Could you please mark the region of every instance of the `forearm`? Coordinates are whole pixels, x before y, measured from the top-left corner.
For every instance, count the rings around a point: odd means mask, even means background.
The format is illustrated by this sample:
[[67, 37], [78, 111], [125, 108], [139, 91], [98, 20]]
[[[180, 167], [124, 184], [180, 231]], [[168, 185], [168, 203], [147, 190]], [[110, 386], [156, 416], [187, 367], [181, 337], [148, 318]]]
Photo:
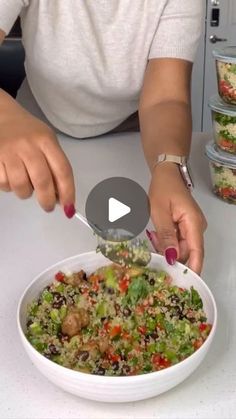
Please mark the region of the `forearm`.
[[144, 152], [148, 164], [151, 171], [158, 155], [163, 153], [188, 156], [190, 151], [192, 126], [191, 113], [191, 109], [188, 103], [177, 101], [164, 101], [149, 107], [140, 107], [139, 112], [141, 134]]

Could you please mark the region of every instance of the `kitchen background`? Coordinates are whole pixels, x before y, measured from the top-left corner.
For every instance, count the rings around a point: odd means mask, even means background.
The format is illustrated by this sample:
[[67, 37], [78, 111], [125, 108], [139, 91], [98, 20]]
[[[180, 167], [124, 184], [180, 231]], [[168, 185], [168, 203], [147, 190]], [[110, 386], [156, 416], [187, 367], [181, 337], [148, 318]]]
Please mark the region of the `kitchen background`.
[[[205, 5], [205, 12], [203, 26], [203, 31], [195, 63], [194, 68], [192, 86], [193, 131], [211, 131], [211, 116], [208, 107], [208, 103], [209, 97], [217, 92], [217, 88], [215, 66], [215, 62], [212, 56], [212, 52], [214, 48], [229, 45], [236, 45], [236, 0], [206, 0]], [[24, 56], [20, 41], [20, 26], [18, 20], [12, 30], [8, 38], [1, 48], [0, 57], [1, 64], [0, 69], [0, 87], [4, 88], [14, 95], [24, 77], [24, 70], [23, 66]]]

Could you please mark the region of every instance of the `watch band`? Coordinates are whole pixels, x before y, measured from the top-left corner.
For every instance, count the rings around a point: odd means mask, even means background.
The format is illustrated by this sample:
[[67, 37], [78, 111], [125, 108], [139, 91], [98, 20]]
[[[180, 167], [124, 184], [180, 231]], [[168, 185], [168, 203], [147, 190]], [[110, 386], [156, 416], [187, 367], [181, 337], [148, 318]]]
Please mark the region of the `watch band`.
[[165, 154], [162, 154], [158, 156], [156, 161], [154, 165], [154, 169], [157, 165], [164, 163], [169, 162], [177, 164], [178, 166], [183, 179], [188, 189], [192, 190], [194, 186], [193, 183], [192, 177], [190, 173], [190, 170], [188, 166], [188, 160], [186, 156], [181, 156]]

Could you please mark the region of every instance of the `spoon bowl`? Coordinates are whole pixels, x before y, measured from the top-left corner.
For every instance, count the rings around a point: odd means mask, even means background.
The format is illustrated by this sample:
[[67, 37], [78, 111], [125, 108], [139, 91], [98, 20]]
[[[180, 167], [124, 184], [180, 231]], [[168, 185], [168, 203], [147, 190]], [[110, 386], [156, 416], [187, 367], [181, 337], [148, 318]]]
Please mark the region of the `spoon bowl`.
[[94, 224], [88, 222], [86, 218], [80, 213], [76, 212], [75, 217], [85, 224], [88, 227], [98, 236], [98, 242], [97, 251], [100, 251], [105, 257], [109, 259], [113, 262], [120, 265], [125, 266], [130, 266], [134, 265], [141, 266], [146, 266], [150, 262], [151, 258], [151, 253], [147, 245], [147, 241], [139, 238], [133, 238], [132, 233], [126, 230], [122, 229], [110, 229], [106, 231], [102, 231], [99, 227]]

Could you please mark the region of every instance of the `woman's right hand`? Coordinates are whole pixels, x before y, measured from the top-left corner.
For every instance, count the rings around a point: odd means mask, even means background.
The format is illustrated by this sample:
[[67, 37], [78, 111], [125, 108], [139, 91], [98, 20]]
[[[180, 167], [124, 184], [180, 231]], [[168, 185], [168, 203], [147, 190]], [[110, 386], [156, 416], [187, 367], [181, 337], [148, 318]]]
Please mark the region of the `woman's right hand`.
[[51, 128], [41, 121], [27, 112], [13, 99], [6, 93], [0, 90], [0, 190], [8, 192], [13, 191], [20, 199], [25, 199], [31, 196], [34, 190], [37, 199], [42, 208], [48, 212], [53, 210], [57, 201], [63, 206], [68, 217], [74, 216], [75, 189], [72, 169], [70, 164], [59, 144], [55, 134]]

